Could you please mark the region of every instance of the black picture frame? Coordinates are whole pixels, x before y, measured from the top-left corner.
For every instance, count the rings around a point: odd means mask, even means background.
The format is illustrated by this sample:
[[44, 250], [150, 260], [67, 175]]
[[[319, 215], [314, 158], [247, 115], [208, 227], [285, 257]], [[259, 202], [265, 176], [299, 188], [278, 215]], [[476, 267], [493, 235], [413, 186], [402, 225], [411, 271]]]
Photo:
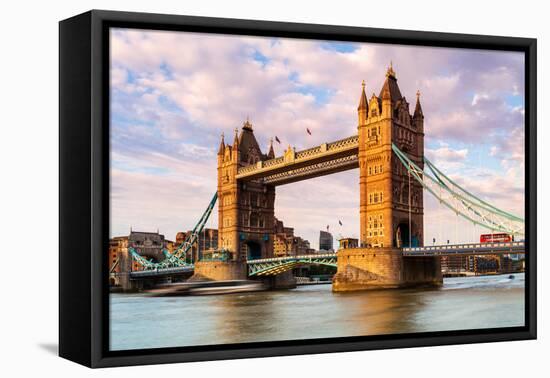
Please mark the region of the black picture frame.
[[[92, 10], [59, 23], [59, 86], [60, 168], [59, 281], [59, 356], [90, 367], [101, 367], [288, 355], [427, 346], [535, 339], [537, 334], [536, 301], [536, 92], [536, 39], [320, 25], [214, 18]], [[525, 135], [526, 168], [525, 173], [525, 218], [527, 251], [526, 258], [525, 327], [421, 333], [411, 334], [286, 341], [124, 351], [108, 351], [108, 292], [106, 252], [108, 248], [109, 196], [109, 108], [108, 31], [110, 27], [117, 27], [245, 35], [383, 43], [514, 51], [525, 53]]]

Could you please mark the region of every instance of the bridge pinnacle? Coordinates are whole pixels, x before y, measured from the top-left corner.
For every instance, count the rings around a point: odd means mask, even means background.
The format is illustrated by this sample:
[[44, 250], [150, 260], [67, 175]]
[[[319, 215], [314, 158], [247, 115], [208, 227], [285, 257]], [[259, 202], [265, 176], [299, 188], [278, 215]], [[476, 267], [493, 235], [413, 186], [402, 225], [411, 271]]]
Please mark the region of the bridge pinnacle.
[[223, 154], [225, 150], [224, 134], [222, 131], [221, 135], [221, 139], [220, 146], [218, 151], [218, 155], [222, 155]]
[[252, 130], [252, 125], [249, 120], [249, 116], [247, 115], [246, 121], [243, 124], [243, 129], [247, 129]]
[[416, 101], [415, 110], [413, 116], [413, 118], [419, 118], [423, 117], [423, 113], [422, 108], [420, 102], [420, 95], [421, 95], [419, 90], [417, 90], [416, 95]]
[[[367, 103], [368, 103], [365, 91], [366, 84], [364, 80], [362, 82], [362, 89], [359, 106], [358, 107], [358, 111], [365, 111], [365, 113], [368, 107]], [[364, 116], [362, 117], [366, 118], [366, 114], [364, 114]]]
[[394, 62], [390, 61], [390, 64], [387, 70], [386, 77], [391, 77], [396, 78], [396, 74], [393, 68], [393, 63]]
[[235, 134], [234, 139], [233, 146], [234, 150], [238, 145], [239, 142], [238, 137], [238, 129], [236, 126], [235, 130]]

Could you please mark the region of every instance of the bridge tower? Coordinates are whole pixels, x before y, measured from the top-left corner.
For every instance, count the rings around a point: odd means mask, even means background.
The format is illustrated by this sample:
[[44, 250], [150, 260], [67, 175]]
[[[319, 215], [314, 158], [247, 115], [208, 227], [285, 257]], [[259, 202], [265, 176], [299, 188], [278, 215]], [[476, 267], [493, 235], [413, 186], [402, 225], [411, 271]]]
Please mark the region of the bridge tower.
[[439, 257], [404, 257], [401, 248], [409, 246], [423, 246], [423, 188], [408, 173], [406, 169], [392, 151], [392, 143], [396, 144], [410, 159], [423, 169], [424, 139], [424, 118], [418, 91], [414, 111], [411, 115], [408, 100], [401, 94], [392, 65], [387, 70], [385, 81], [378, 96], [374, 94], [368, 100], [364, 83], [358, 107], [358, 154], [360, 185], [360, 247], [344, 249], [338, 252], [337, 273], [333, 279], [333, 291], [349, 291], [376, 288], [393, 288], [423, 285], [436, 286], [442, 283]]
[[397, 157], [392, 154], [392, 143], [394, 143], [412, 159], [419, 167], [423, 167], [424, 141], [423, 115], [418, 91], [414, 113], [410, 114], [408, 100], [401, 94], [392, 65], [387, 70], [385, 81], [378, 96], [373, 93], [371, 97], [367, 99], [364, 81], [358, 108], [358, 125], [359, 147], [358, 151], [360, 174], [360, 242], [362, 247], [393, 247], [418, 246], [423, 244], [423, 191], [421, 185], [409, 175]]
[[219, 240], [218, 245], [231, 253], [231, 260], [235, 261], [244, 262], [248, 259], [273, 257], [273, 242], [275, 187], [256, 181], [239, 181], [236, 177], [238, 168], [254, 164], [259, 164], [263, 161], [274, 157], [273, 146], [271, 145], [268, 154], [263, 154], [254, 135], [252, 124], [248, 120], [243, 124], [240, 134], [236, 128], [233, 145], [226, 145], [223, 136], [218, 153], [218, 214]]
[[195, 264], [195, 275], [201, 278], [217, 280], [240, 279], [246, 279], [247, 275], [246, 260], [273, 257], [273, 249], [275, 186], [264, 184], [261, 180], [237, 180], [238, 168], [253, 165], [261, 165], [263, 161], [275, 158], [272, 142], [268, 154], [263, 154], [254, 135], [253, 126], [248, 119], [243, 124], [240, 132], [236, 128], [233, 144], [226, 144], [223, 135], [220, 144], [217, 156], [218, 162], [218, 183], [217, 187], [218, 199], [218, 247], [229, 252], [229, 257], [227, 261], [200, 261]]

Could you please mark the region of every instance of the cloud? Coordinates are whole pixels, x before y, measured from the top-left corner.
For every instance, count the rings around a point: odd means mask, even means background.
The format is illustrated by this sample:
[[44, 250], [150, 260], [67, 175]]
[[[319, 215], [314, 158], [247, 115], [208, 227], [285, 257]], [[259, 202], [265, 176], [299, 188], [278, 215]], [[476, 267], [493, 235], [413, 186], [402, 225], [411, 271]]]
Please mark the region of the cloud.
[[449, 162], [464, 161], [467, 157], [468, 153], [468, 149], [453, 150], [447, 146], [443, 146], [436, 149], [425, 149], [425, 154], [429, 156], [433, 156], [437, 161], [451, 161]]
[[[347, 137], [357, 132], [356, 112], [361, 80], [366, 79], [368, 95], [379, 92], [388, 63], [393, 60], [402, 93], [414, 104], [414, 95], [419, 88], [425, 116], [426, 154], [437, 165], [449, 171], [453, 178], [507, 208], [520, 199], [522, 190], [524, 119], [522, 103], [524, 62], [521, 54], [503, 52], [391, 45], [346, 43], [333, 44], [321, 41], [213, 35], [173, 32], [115, 29], [111, 35], [111, 64], [112, 110], [111, 121], [113, 233], [126, 232], [129, 223], [152, 229], [158, 227], [171, 238], [179, 230], [192, 228], [216, 187], [216, 153], [221, 132], [225, 132], [227, 140], [232, 140], [233, 131], [249, 115], [261, 148], [265, 150], [270, 138], [277, 136], [283, 144], [273, 146], [279, 156], [289, 143], [299, 149]], [[345, 226], [341, 230], [344, 236], [358, 234], [358, 180], [356, 170], [278, 188], [276, 215], [315, 245], [319, 229], [341, 217]], [[500, 167], [487, 167], [482, 158], [472, 166], [472, 146], [484, 146], [488, 156], [500, 162]]]

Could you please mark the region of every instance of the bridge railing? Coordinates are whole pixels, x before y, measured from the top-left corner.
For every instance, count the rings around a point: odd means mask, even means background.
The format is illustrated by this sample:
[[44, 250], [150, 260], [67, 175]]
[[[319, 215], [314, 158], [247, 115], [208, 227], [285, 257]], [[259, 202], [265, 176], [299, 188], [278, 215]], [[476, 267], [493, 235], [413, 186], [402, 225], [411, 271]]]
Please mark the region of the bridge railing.
[[345, 148], [349, 148], [353, 147], [358, 146], [359, 140], [358, 134], [353, 136], [349, 137], [329, 143], [327, 143], [327, 149], [328, 151], [337, 150]]
[[431, 246], [425, 247], [403, 248], [403, 256], [407, 256], [411, 257], [416, 256], [429, 256], [474, 255], [511, 254], [525, 254], [526, 252], [524, 242], [499, 242], [495, 243], [473, 243], [453, 245]]
[[160, 268], [130, 272], [130, 275], [132, 278], [147, 277], [162, 275], [166, 275], [173, 274], [190, 272], [194, 270], [194, 265], [189, 265], [184, 267], [178, 267]]
[[313, 156], [322, 152], [322, 150], [321, 146], [318, 146], [304, 150], [296, 152], [295, 158], [296, 160], [306, 158], [312, 156]]
[[[262, 163], [262, 167], [268, 167], [284, 163], [284, 158], [282, 155], [281, 157], [275, 158], [268, 160], [267, 160]], [[257, 167], [253, 166], [251, 167], [255, 168]]]
[[451, 250], [478, 249], [502, 249], [510, 247], [513, 248], [522, 247], [526, 246], [522, 240], [517, 242], [500, 242], [478, 243], [466, 243], [462, 244], [442, 245], [433, 246], [415, 247], [407, 247], [403, 248], [403, 252], [413, 252], [441, 250]]

